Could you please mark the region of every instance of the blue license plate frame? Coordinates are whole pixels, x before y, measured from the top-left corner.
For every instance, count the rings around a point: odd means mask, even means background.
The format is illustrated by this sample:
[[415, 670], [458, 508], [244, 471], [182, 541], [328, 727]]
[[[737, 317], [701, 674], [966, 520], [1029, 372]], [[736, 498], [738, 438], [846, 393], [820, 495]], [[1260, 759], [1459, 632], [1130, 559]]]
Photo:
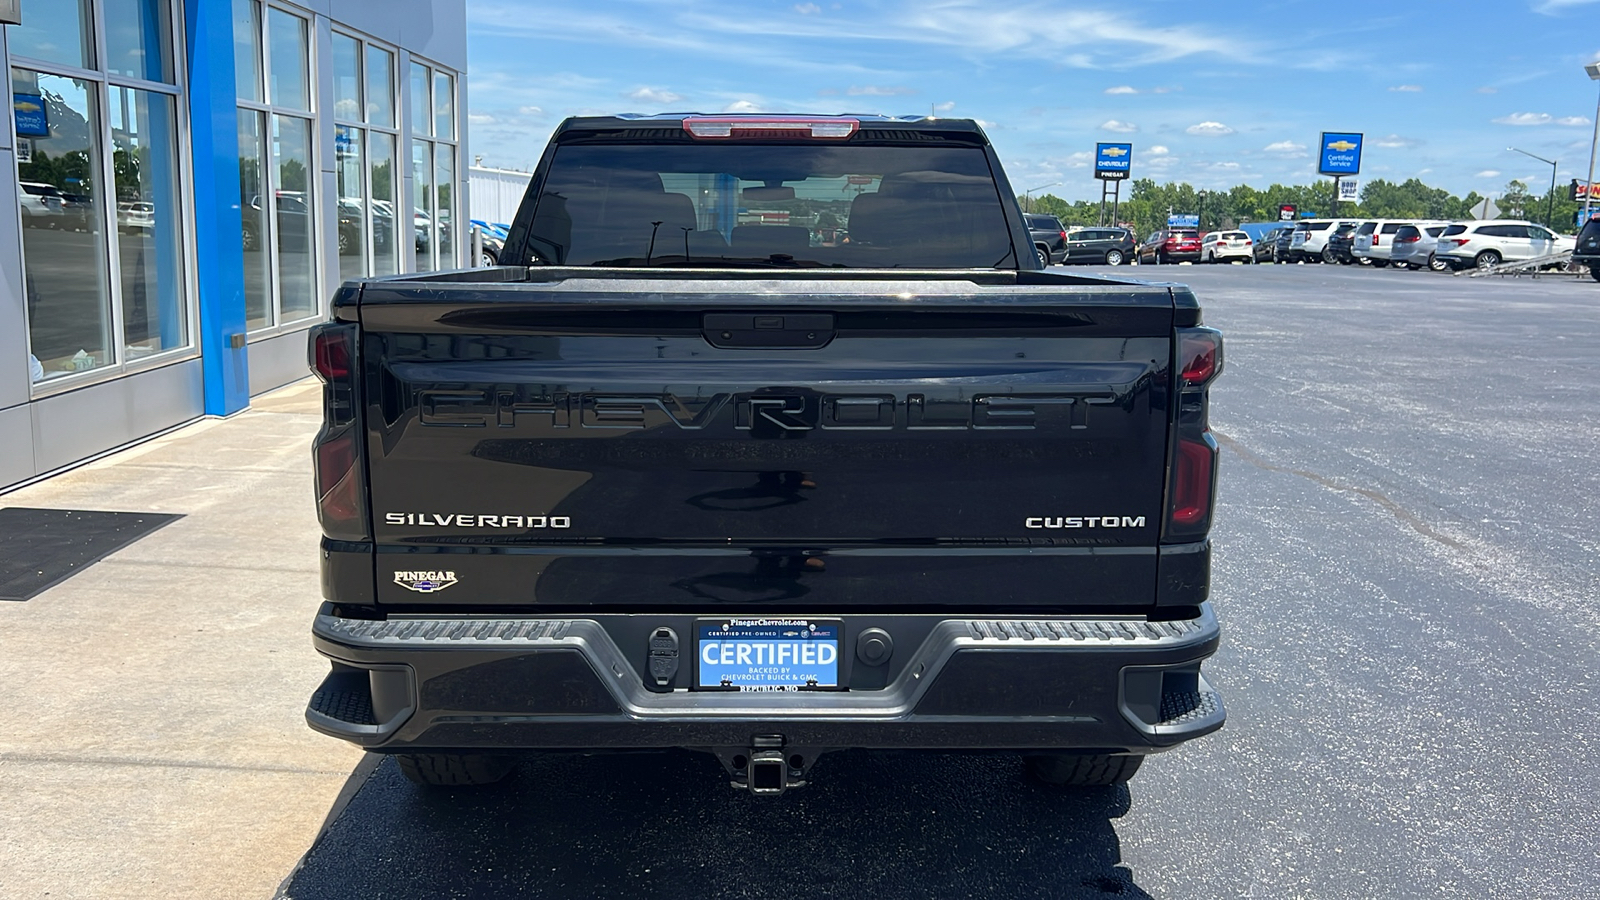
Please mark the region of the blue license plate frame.
[[842, 680], [842, 621], [833, 619], [766, 617], [730, 617], [695, 621], [693, 690], [710, 691], [783, 693], [845, 690]]

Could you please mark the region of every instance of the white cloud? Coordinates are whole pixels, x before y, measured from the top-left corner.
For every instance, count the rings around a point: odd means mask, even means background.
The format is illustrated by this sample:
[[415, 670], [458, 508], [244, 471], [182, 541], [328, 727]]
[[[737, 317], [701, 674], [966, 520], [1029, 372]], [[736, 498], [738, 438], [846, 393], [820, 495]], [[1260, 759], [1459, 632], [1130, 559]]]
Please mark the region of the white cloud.
[[517, 110], [521, 115], [539, 117], [544, 115], [544, 111], [541, 107], [534, 105], [524, 105]]
[[1186, 132], [1192, 135], [1203, 136], [1220, 136], [1234, 133], [1234, 129], [1222, 123], [1213, 121], [1206, 121], [1187, 127]]
[[1099, 127], [1103, 130], [1119, 133], [1133, 133], [1138, 131], [1138, 126], [1134, 124], [1113, 119], [1105, 122]]
[[1542, 0], [1533, 4], [1533, 11], [1548, 15], [1554, 15], [1572, 7], [1586, 5], [1597, 1], [1595, 0]]
[[1267, 145], [1263, 148], [1264, 152], [1291, 157], [1304, 156], [1307, 149], [1306, 145], [1289, 140], [1284, 140]]
[[807, 3], [796, 4], [793, 8], [802, 15], [809, 15], [820, 14], [822, 11], [820, 7], [814, 3], [807, 2]]
[[1417, 146], [1422, 143], [1420, 140], [1404, 137], [1397, 134], [1391, 134], [1385, 137], [1375, 139], [1373, 142], [1376, 146], [1387, 148], [1409, 148]]
[[1498, 88], [1491, 86], [1484, 86], [1477, 89], [1477, 92], [1483, 94], [1494, 94], [1498, 93]]
[[723, 112], [728, 113], [750, 113], [761, 112], [762, 108], [756, 103], [747, 99], [741, 99], [733, 102], [724, 107]]
[[907, 95], [917, 93], [913, 88], [901, 86], [862, 85], [864, 86], [852, 86], [846, 90], [849, 96], [894, 96]]
[[947, 102], [936, 104], [934, 107], [935, 110], [941, 112], [948, 112], [952, 110], [956, 107], [956, 101], [945, 101]]
[[1519, 112], [1491, 120], [1496, 124], [1519, 126], [1539, 126], [1552, 123], [1553, 117], [1547, 113], [1536, 113]]
[[973, 119], [978, 125], [986, 129], [993, 129], [998, 127], [996, 122], [983, 119]]
[[1474, 177], [1479, 178], [1498, 178], [1501, 174], [1500, 170], [1490, 170], [1479, 171]]
[[1586, 126], [1592, 123], [1588, 118], [1581, 116], [1572, 116], [1560, 118], [1555, 120], [1554, 124], [1564, 126]]
[[1124, 85], [1122, 86], [1117, 86], [1106, 89], [1104, 93], [1108, 95], [1121, 95], [1138, 94], [1139, 92], [1136, 88]]
[[491, 115], [483, 114], [468, 114], [468, 122], [475, 125], [492, 124], [497, 120]]
[[1424, 90], [1422, 86], [1410, 84], [1401, 84], [1403, 85], [1392, 86], [1387, 89], [1391, 92], [1421, 92]]
[[656, 104], [671, 104], [684, 100], [683, 96], [669, 90], [646, 87], [639, 88], [626, 95], [631, 99], [642, 102]]
[[1160, 145], [1154, 145], [1147, 150], [1148, 154], [1157, 157], [1168, 155], [1170, 151], [1166, 146]]

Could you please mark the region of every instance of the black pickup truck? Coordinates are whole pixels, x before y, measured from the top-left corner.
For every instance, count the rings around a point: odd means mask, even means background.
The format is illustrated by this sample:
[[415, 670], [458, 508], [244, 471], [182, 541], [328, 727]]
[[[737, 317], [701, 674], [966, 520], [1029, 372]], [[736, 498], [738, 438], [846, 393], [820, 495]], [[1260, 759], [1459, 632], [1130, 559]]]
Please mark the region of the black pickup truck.
[[426, 784], [479, 784], [501, 779], [523, 752], [692, 748], [716, 754], [735, 786], [768, 795], [803, 784], [819, 754], [842, 748], [1015, 752], [1046, 782], [1085, 785], [1125, 782], [1146, 756], [1222, 727], [1224, 707], [1200, 670], [1219, 642], [1208, 594], [1217, 446], [1207, 426], [1208, 387], [1222, 370], [1222, 343], [1186, 287], [1042, 270], [999, 160], [975, 122], [924, 118], [674, 116], [567, 119], [539, 162], [498, 267], [348, 282], [311, 339], [312, 367], [324, 382], [325, 421], [314, 448], [325, 602], [313, 622], [314, 646], [333, 663], [305, 713], [312, 728], [395, 757], [408, 778]]

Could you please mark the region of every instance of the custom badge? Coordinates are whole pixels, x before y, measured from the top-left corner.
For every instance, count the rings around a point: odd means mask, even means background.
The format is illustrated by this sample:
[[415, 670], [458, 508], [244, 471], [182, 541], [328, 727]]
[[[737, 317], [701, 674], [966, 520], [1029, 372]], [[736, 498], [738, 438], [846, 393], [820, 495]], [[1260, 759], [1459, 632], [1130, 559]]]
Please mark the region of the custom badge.
[[454, 571], [396, 571], [394, 578], [394, 582], [409, 590], [422, 593], [431, 593], [444, 590], [458, 582]]

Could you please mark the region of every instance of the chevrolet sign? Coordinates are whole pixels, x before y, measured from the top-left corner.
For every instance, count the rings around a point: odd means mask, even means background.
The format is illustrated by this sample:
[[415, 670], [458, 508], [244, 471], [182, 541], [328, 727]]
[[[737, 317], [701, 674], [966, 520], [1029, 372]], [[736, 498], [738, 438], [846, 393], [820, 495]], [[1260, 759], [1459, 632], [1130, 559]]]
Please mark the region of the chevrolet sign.
[[1361, 154], [1363, 135], [1359, 133], [1322, 133], [1321, 142], [1319, 173], [1326, 175], [1355, 175], [1360, 173]]
[[1096, 145], [1095, 166], [1095, 178], [1103, 180], [1123, 180], [1129, 177], [1131, 169], [1131, 155], [1132, 145], [1128, 143], [1100, 143]]

